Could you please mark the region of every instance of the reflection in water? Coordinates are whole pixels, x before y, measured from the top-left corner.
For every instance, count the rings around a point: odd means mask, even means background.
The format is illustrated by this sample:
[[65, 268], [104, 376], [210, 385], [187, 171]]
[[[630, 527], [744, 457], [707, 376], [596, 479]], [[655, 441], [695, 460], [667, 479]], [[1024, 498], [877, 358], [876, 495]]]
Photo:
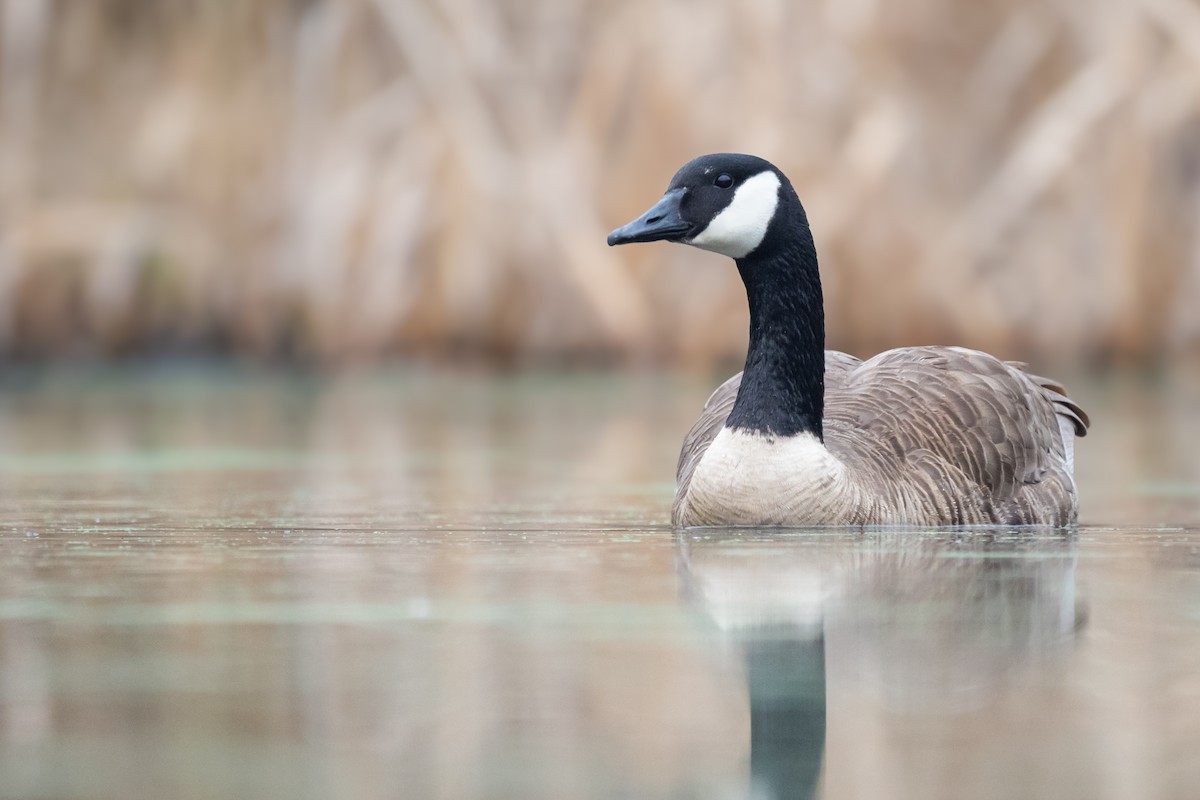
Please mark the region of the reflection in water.
[[752, 779], [752, 796], [756, 798], [806, 798], [815, 796], [824, 747], [826, 716], [825, 654], [823, 637], [804, 638], [799, 628], [766, 628], [747, 632], [743, 639], [750, 714], [750, 768]]
[[[837, 706], [830, 710], [828, 684], [833, 680], [853, 683], [857, 695], [867, 694], [890, 709], [916, 715], [951, 713], [977, 705], [1000, 686], [1008, 669], [1073, 642], [1078, 619], [1075, 584], [1077, 541], [1071, 532], [1017, 532], [1002, 530], [958, 533], [769, 534], [742, 532], [683, 532], [675, 540], [686, 602], [703, 612], [742, 654], [751, 719], [751, 795], [755, 798], [814, 798], [825, 749], [827, 717], [836, 725]], [[856, 541], [849, 547], [813, 546], [840, 535]]]
[[[649, 376], [453, 375], [417, 371], [325, 378], [214, 372], [51, 376], [19, 387], [0, 374], [0, 799], [178, 798], [580, 798], [826, 798], [1192, 800], [1200, 780], [1200, 531], [1082, 528], [1078, 537], [1023, 533], [671, 532], [664, 526], [679, 439], [712, 381]], [[1099, 423], [1082, 446], [1080, 483], [1087, 522], [1200, 521], [1199, 406], [1193, 383], [1187, 391], [1137, 384], [1126, 394], [1080, 388]], [[1088, 625], [1077, 630], [1076, 579], [1087, 597]]]

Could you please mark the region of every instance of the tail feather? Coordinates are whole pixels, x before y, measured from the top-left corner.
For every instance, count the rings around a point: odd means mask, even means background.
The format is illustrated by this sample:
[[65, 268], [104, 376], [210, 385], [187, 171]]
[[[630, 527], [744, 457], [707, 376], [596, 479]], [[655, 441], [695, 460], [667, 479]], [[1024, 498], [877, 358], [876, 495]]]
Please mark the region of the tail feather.
[[1037, 375], [1029, 374], [1029, 376], [1043, 391], [1044, 396], [1053, 403], [1056, 413], [1070, 421], [1074, 428], [1075, 435], [1081, 437], [1086, 436], [1090, 423], [1090, 419], [1080, 406], [1069, 398], [1066, 391], [1061, 385], [1054, 381]]
[[1008, 365], [1022, 372], [1041, 389], [1045, 398], [1053, 404], [1056, 414], [1070, 422], [1076, 436], [1081, 437], [1086, 436], [1091, 421], [1088, 416], [1079, 405], [1070, 399], [1064, 387], [1054, 380], [1028, 372], [1028, 366], [1025, 362], [1009, 361]]

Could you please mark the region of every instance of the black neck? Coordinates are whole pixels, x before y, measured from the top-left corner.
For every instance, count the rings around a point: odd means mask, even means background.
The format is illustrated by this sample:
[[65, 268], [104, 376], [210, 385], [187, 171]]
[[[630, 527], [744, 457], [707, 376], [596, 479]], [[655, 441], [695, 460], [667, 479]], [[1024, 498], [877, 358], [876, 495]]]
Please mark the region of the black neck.
[[769, 435], [788, 436], [808, 432], [823, 440], [824, 362], [824, 328], [823, 301], [815, 249], [804, 212], [793, 192], [784, 186], [775, 218], [762, 244], [747, 257], [736, 262], [746, 288], [750, 313], [750, 338], [745, 368], [736, 401], [725, 426]]

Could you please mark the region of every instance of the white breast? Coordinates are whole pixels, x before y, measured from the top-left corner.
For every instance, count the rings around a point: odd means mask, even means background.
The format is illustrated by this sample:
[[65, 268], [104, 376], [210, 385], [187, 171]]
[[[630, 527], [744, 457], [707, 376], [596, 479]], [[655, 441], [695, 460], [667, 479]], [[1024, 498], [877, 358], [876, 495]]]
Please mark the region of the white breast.
[[845, 466], [833, 456], [814, 435], [804, 434], [788, 437], [769, 436], [725, 428], [719, 432], [693, 473], [680, 517], [683, 525], [834, 525], [850, 523], [855, 507], [855, 494], [847, 479]]

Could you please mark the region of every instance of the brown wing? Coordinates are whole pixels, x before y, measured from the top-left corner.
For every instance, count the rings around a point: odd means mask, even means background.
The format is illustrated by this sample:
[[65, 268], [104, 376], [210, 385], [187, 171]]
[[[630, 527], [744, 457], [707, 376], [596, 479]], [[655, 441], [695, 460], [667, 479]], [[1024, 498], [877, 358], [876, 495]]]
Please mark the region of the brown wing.
[[[699, 418], [686, 435], [677, 462], [677, 487], [673, 511], [673, 517], [681, 500], [686, 494], [693, 472], [711, 443], [723, 426], [736, 400], [742, 377], [740, 372], [723, 383], [710, 395]], [[840, 389], [852, 371], [862, 363], [860, 359], [838, 351], [827, 350], [825, 382], [827, 396], [831, 389]]]
[[1085, 434], [1088, 418], [1055, 383], [1025, 373], [1020, 365], [1006, 363], [984, 353], [958, 348], [918, 347], [888, 351], [858, 365], [840, 386], [826, 392], [825, 429], [826, 446], [876, 491], [880, 508], [921, 509], [921, 516], [947, 524], [1069, 524], [1077, 514], [1076, 488], [1071, 473], [1072, 433]]
[[863, 363], [861, 359], [839, 351], [825, 350], [825, 383], [826, 395], [831, 391], [838, 391], [843, 387], [851, 374]]

